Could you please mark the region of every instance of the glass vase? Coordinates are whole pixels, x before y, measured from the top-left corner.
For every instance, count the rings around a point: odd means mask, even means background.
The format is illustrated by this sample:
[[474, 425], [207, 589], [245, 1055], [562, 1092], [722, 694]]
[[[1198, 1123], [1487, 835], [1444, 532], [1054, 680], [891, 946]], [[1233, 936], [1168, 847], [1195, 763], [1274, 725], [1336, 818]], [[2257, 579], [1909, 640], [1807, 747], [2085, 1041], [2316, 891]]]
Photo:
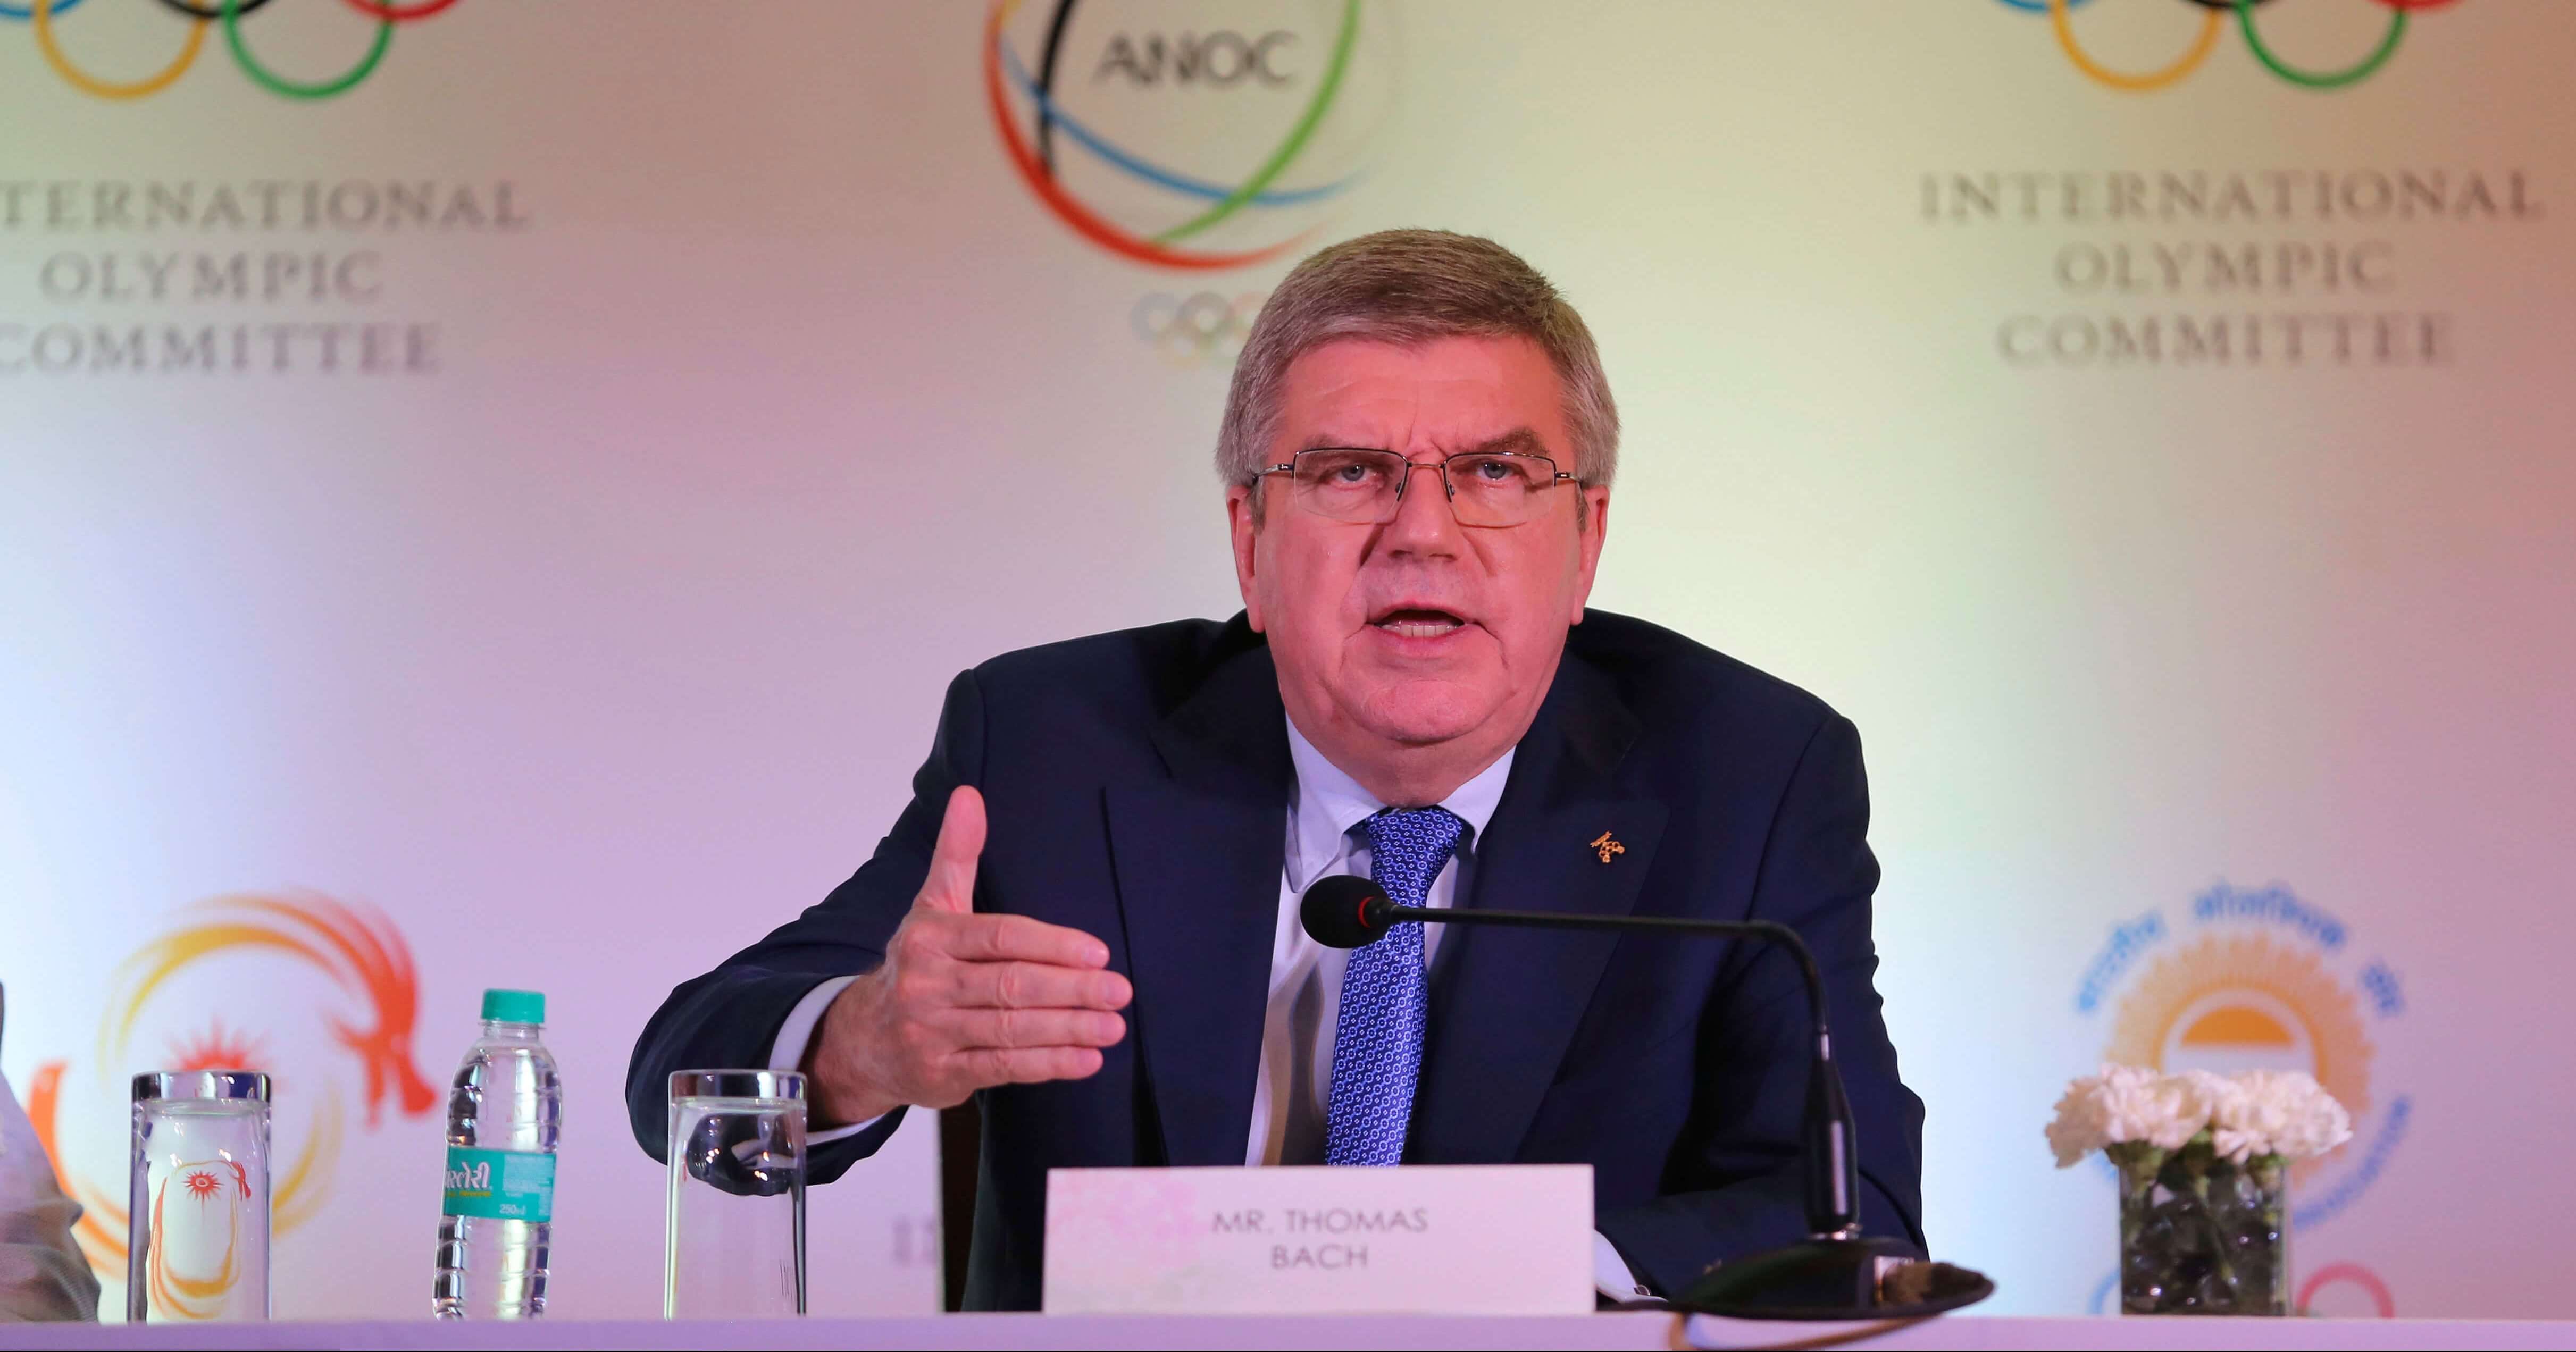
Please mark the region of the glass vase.
[[2121, 1309], [2128, 1314], [2287, 1315], [2289, 1293], [2286, 1161], [2274, 1154], [2236, 1163], [2213, 1152], [2204, 1136], [2173, 1152], [2134, 1142], [2111, 1146], [2109, 1153], [2121, 1176]]

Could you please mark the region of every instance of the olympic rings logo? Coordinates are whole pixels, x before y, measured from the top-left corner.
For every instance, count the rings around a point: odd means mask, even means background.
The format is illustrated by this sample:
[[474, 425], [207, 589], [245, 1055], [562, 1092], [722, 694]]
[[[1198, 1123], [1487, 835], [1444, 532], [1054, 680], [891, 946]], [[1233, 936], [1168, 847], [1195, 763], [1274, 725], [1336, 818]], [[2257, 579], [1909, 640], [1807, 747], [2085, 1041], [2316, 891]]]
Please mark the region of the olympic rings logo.
[[2456, 0], [2373, 0], [2391, 12], [2388, 25], [2374, 49], [2352, 65], [2339, 70], [2315, 70], [2292, 64], [2268, 45], [2258, 29], [2255, 11], [2267, 0], [2187, 0], [2203, 11], [2198, 32], [2180, 57], [2168, 65], [2148, 71], [2125, 71], [2107, 67], [2085, 50], [2076, 35], [2070, 13], [2088, 0], [1999, 0], [2007, 7], [2048, 17], [2059, 44], [2078, 71], [2100, 84], [2130, 92], [2148, 92], [2172, 86], [2194, 72], [2215, 48], [2230, 11], [2250, 51], [2267, 70], [2284, 81], [2310, 89], [2329, 90], [2354, 85], [2376, 73], [2394, 55], [2406, 32], [2412, 12], [2443, 8]]
[[1185, 295], [1151, 291], [1139, 299], [1131, 310], [1130, 325], [1136, 336], [1166, 362], [1179, 368], [1230, 362], [1242, 346], [1267, 294], [1256, 291], [1227, 296], [1207, 290]]
[[235, 63], [255, 84], [283, 97], [315, 101], [343, 94], [367, 79], [384, 60], [395, 26], [432, 17], [453, 6], [455, 0], [343, 0], [348, 6], [377, 22], [371, 47], [349, 70], [335, 77], [310, 81], [292, 80], [271, 70], [252, 51], [242, 32], [241, 20], [270, 4], [272, 0], [157, 0], [188, 22], [188, 31], [176, 58], [160, 71], [138, 80], [118, 82], [99, 77], [76, 65], [64, 51], [56, 33], [56, 19], [81, 6], [86, 0], [0, 0], [0, 18], [29, 23], [40, 54], [65, 83], [96, 98], [118, 101], [139, 100], [161, 92], [177, 82], [197, 62], [210, 26], [219, 25]]

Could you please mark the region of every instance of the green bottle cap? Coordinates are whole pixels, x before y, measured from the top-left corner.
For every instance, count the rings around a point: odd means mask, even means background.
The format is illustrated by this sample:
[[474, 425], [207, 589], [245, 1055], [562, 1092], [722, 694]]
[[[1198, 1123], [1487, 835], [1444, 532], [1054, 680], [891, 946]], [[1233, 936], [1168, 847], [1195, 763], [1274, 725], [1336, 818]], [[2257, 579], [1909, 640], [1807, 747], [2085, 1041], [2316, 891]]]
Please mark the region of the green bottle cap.
[[491, 989], [484, 992], [481, 1015], [484, 1020], [542, 1024], [545, 1017], [545, 996], [540, 992], [500, 989]]

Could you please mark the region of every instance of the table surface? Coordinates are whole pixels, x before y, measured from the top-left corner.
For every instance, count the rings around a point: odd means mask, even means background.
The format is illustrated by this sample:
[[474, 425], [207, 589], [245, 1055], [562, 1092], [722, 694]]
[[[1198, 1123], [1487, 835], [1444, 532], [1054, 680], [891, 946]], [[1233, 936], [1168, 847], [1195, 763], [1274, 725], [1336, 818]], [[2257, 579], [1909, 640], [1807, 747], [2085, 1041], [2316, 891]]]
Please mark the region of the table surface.
[[995, 1314], [793, 1321], [441, 1323], [425, 1320], [168, 1326], [0, 1325], [0, 1348], [136, 1349], [374, 1348], [475, 1349], [491, 1347], [696, 1349], [732, 1347], [767, 1349], [870, 1347], [985, 1348], [1578, 1348], [1582, 1349], [1805, 1348], [1862, 1345], [1872, 1349], [2235, 1348], [2567, 1348], [2576, 1345], [2576, 1321], [2491, 1321], [2172, 1318], [2033, 1318], [1954, 1316], [1918, 1322], [1813, 1325], [1682, 1319], [1668, 1314], [1628, 1313], [1557, 1317], [1407, 1316], [1065, 1316]]

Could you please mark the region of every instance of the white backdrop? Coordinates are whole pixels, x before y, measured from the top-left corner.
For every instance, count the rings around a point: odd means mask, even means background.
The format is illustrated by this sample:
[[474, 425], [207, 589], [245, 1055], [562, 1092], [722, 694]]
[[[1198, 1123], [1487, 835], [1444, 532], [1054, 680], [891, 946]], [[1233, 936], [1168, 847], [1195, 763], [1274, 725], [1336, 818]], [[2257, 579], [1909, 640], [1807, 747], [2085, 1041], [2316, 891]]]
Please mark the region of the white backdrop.
[[[125, 1073], [221, 1050], [277, 1068], [281, 1157], [317, 1160], [276, 1253], [282, 1315], [426, 1312], [439, 1145], [435, 1111], [410, 1114], [327, 1022], [386, 1020], [393, 986], [255, 942], [214, 945], [138, 998], [135, 956], [237, 894], [376, 907], [418, 963], [411, 1062], [443, 1085], [486, 984], [545, 989], [568, 1086], [555, 1308], [593, 1317], [655, 1308], [661, 1174], [629, 1141], [619, 1091], [633, 1035], [665, 991], [823, 894], [891, 822], [952, 673], [1009, 647], [1235, 606], [1208, 454], [1235, 321], [1304, 247], [1398, 223], [1490, 233], [1550, 272], [1599, 333], [1630, 431], [1597, 603], [1671, 625], [1817, 691], [1860, 723], [1873, 771], [1889, 1017], [1929, 1118], [1927, 1204], [1936, 1247], [1999, 1278], [1999, 1310], [2080, 1311], [2111, 1270], [2111, 1192], [2096, 1175], [2051, 1171], [2038, 1131], [2059, 1086], [2119, 1044], [2165, 1060], [2330, 1062], [2362, 1103], [2363, 1140], [2300, 1182], [2299, 1267], [2319, 1308], [2459, 1315], [2570, 1313], [2544, 1245], [2494, 1243], [2576, 1203], [2555, 1156], [2569, 1093], [2553, 1031], [2572, 1011], [2545, 937], [2568, 892], [2576, 740], [2563, 716], [2576, 635], [2575, 421], [2552, 385], [2571, 342], [2571, 31], [2549, 7], [2476, 0], [2415, 12], [2383, 68], [2333, 91], [2271, 76], [2230, 18], [2190, 78], [2140, 93], [2087, 79], [2040, 14], [2008, 4], [1365, 4], [1310, 141], [1226, 221], [1154, 250], [1282, 252], [1234, 267], [1145, 263], [1081, 231], [1154, 235], [1205, 209], [1057, 128], [1057, 207], [1015, 167], [985, 83], [992, 53], [1016, 136], [1037, 118], [998, 50], [1035, 69], [1049, 6], [466, 2], [400, 25], [366, 80], [321, 100], [266, 89], [211, 24], [192, 67], [148, 98], [99, 99], [54, 68], [31, 22], [0, 19], [0, 964], [13, 1015], [0, 1059], [24, 1098], [48, 1075], [64, 1173], [119, 1196]], [[1229, 195], [1316, 105], [1347, 13], [1331, 3], [1086, 4], [1069, 25], [1052, 98], [1103, 147]], [[917, 1128], [814, 1202], [819, 1310], [927, 1310], [935, 1301], [931, 1133]], [[92, 83], [136, 82], [182, 51], [191, 25], [143, 0], [85, 0], [46, 32]], [[312, 82], [363, 58], [375, 27], [345, 4], [280, 0], [238, 24], [255, 63]], [[2189, 0], [2092, 0], [2068, 20], [2096, 64], [2143, 71], [2188, 50], [2203, 20]], [[2369, 0], [2276, 0], [2259, 32], [2280, 59], [2334, 67], [2370, 52], [2395, 12]], [[2217, 1008], [2260, 1012], [2279, 1042], [2220, 1046], [2193, 1032]], [[1289, 32], [1257, 74], [1208, 43]], [[2181, 337], [2184, 320], [2236, 334], [2227, 362]]]

